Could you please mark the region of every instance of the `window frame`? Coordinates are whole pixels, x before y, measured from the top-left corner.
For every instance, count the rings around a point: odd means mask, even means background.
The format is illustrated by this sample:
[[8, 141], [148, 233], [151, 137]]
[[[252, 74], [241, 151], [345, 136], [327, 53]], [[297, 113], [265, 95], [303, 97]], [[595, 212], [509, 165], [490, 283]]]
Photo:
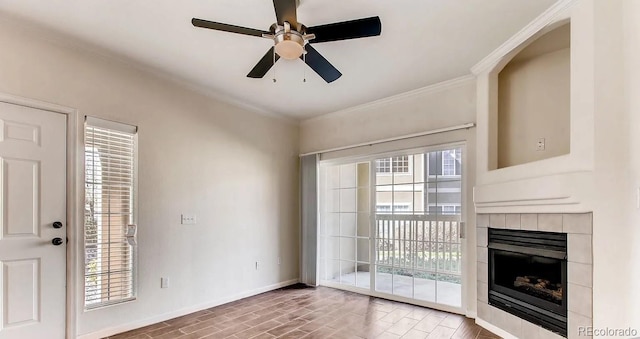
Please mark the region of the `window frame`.
[[[389, 175], [387, 176], [396, 175], [412, 175], [413, 171], [413, 156], [406, 154], [402, 155], [389, 157], [378, 158], [374, 160], [375, 168], [375, 174], [378, 175]], [[399, 162], [403, 162], [403, 169], [406, 161], [406, 171], [397, 171]], [[388, 171], [379, 171], [380, 168], [379, 163], [384, 161], [384, 165], [382, 167], [386, 169], [388, 168]]]
[[[441, 176], [446, 177], [452, 177], [461, 176], [457, 174], [456, 173], [457, 167], [458, 167], [457, 163], [457, 159], [458, 149], [456, 148], [451, 148], [453, 149], [442, 150], [441, 153]], [[453, 155], [452, 167], [450, 168], [453, 170], [453, 174], [445, 174], [445, 151], [447, 154], [447, 160], [450, 161], [450, 156]]]
[[103, 308], [132, 302], [137, 300], [138, 292], [138, 253], [137, 244], [131, 247], [131, 297], [108, 301], [104, 301], [86, 304], [86, 277], [85, 273], [86, 265], [86, 247], [84, 214], [86, 194], [86, 151], [88, 146], [86, 135], [88, 126], [111, 130], [122, 133], [128, 133], [132, 135], [132, 169], [131, 202], [129, 207], [131, 208], [131, 219], [128, 225], [132, 224], [138, 226], [138, 180], [139, 156], [138, 127], [133, 125], [107, 120], [91, 116], [85, 116], [84, 123], [82, 126], [82, 141], [80, 144], [81, 173], [82, 177], [80, 208], [83, 218], [81, 225], [82, 229], [80, 236], [81, 240], [79, 243], [81, 268], [79, 277], [82, 285], [82, 295], [79, 302], [85, 312]]

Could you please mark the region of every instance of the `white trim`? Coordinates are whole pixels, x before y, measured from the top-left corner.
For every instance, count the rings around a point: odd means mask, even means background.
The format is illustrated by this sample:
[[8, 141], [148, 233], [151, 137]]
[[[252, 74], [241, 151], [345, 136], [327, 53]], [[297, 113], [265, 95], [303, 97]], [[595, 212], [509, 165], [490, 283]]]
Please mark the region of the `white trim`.
[[561, 14], [575, 4], [578, 0], [560, 0], [553, 5], [513, 36], [491, 53], [471, 68], [472, 74], [476, 76], [492, 69], [508, 54], [522, 44], [528, 39], [538, 33], [548, 25], [556, 21]]
[[87, 124], [98, 127], [103, 128], [114, 130], [125, 133], [133, 134], [137, 134], [137, 126], [127, 124], [109, 120], [103, 119], [97, 117], [91, 116], [85, 116], [85, 120]]
[[70, 241], [67, 243], [66, 268], [66, 277], [65, 275], [66, 289], [65, 322], [65, 332], [67, 338], [74, 338], [76, 335], [77, 314], [76, 299], [76, 282], [77, 268], [76, 263], [77, 253], [75, 232], [78, 219], [76, 202], [78, 184], [77, 179], [78, 164], [77, 157], [77, 135], [78, 113], [76, 109], [38, 100], [18, 96], [0, 92], [0, 102], [38, 109], [67, 115], [66, 132], [66, 229], [66, 235]]
[[27, 98], [4, 93], [0, 93], [0, 102], [3, 102], [27, 107], [49, 111], [59, 113], [71, 115], [78, 112], [74, 109], [47, 102]]
[[429, 135], [436, 134], [453, 131], [464, 129], [469, 129], [474, 127], [477, 125], [474, 123], [468, 123], [464, 124], [448, 127], [437, 129], [395, 137], [377, 140], [366, 142], [345, 146], [328, 149], [301, 154], [299, 155], [300, 157], [308, 155], [325, 153], [344, 150], [354, 148], [366, 146], [370, 146], [383, 143], [407, 139], [419, 137]]
[[197, 305], [180, 309], [142, 320], [136, 321], [86, 334], [76, 337], [79, 339], [97, 339], [106, 337], [157, 323], [196, 312], [202, 310], [214, 307], [245, 298], [253, 296], [270, 291], [298, 283], [299, 279], [293, 279], [251, 290]]
[[467, 83], [475, 82], [475, 76], [470, 74], [433, 84], [406, 92], [384, 98], [348, 108], [301, 120], [304, 123], [312, 121], [317, 119], [321, 119], [331, 115], [344, 115], [355, 111], [364, 110], [407, 99], [424, 94], [434, 93], [443, 91], [460, 86]]
[[480, 318], [476, 317], [475, 322], [476, 324], [497, 335], [505, 339], [518, 339], [517, 337], [506, 331], [500, 328], [495, 326], [484, 320]]

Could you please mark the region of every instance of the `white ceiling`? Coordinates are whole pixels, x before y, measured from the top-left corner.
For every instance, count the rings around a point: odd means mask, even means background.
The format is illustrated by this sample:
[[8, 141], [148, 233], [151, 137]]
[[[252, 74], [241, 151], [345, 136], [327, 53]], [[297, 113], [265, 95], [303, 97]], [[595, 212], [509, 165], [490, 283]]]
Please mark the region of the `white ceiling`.
[[[379, 37], [315, 44], [316, 49], [343, 73], [343, 77], [328, 85], [300, 60], [279, 60], [274, 69], [277, 82], [272, 81], [274, 72], [270, 72], [262, 79], [246, 78], [247, 74], [272, 44], [271, 40], [192, 27], [191, 17], [265, 30], [276, 20], [272, 2], [265, 0], [0, 0], [0, 15], [39, 25], [82, 43], [87, 43], [215, 93], [231, 101], [240, 102], [258, 109], [298, 119], [304, 119], [369, 102], [468, 74], [470, 68], [550, 6], [555, 0], [302, 0], [298, 9], [298, 21], [310, 26], [379, 15], [384, 29]], [[307, 82], [302, 82], [305, 71]]]

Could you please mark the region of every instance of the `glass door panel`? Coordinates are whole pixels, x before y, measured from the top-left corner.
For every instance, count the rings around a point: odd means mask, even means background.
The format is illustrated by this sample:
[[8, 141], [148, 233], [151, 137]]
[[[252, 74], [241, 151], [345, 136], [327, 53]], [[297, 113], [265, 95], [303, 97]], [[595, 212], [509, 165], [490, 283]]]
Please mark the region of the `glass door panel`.
[[376, 291], [429, 302], [461, 307], [462, 292], [461, 283], [461, 243], [458, 235], [461, 219], [462, 192], [461, 188], [462, 158], [461, 147], [446, 150], [376, 159], [375, 192], [376, 217], [375, 215]]
[[320, 247], [319, 251], [321, 282], [349, 286], [354, 286], [369, 289], [371, 279], [369, 274], [370, 266], [370, 224], [371, 224], [369, 179], [369, 162], [363, 163], [354, 163], [326, 166], [322, 166], [320, 173], [321, 177]]

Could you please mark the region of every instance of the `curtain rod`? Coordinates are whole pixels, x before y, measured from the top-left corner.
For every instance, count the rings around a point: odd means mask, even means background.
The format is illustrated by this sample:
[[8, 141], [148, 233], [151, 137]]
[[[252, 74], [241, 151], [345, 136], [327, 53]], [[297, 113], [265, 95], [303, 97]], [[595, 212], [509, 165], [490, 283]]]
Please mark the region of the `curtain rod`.
[[464, 124], [448, 127], [422, 132], [411, 134], [395, 137], [366, 142], [345, 146], [328, 149], [300, 154], [299, 156], [301, 157], [309, 155], [318, 154], [349, 149], [366, 146], [370, 146], [383, 143], [407, 139], [436, 134], [464, 129], [469, 129], [475, 127], [475, 123], [467, 123]]

